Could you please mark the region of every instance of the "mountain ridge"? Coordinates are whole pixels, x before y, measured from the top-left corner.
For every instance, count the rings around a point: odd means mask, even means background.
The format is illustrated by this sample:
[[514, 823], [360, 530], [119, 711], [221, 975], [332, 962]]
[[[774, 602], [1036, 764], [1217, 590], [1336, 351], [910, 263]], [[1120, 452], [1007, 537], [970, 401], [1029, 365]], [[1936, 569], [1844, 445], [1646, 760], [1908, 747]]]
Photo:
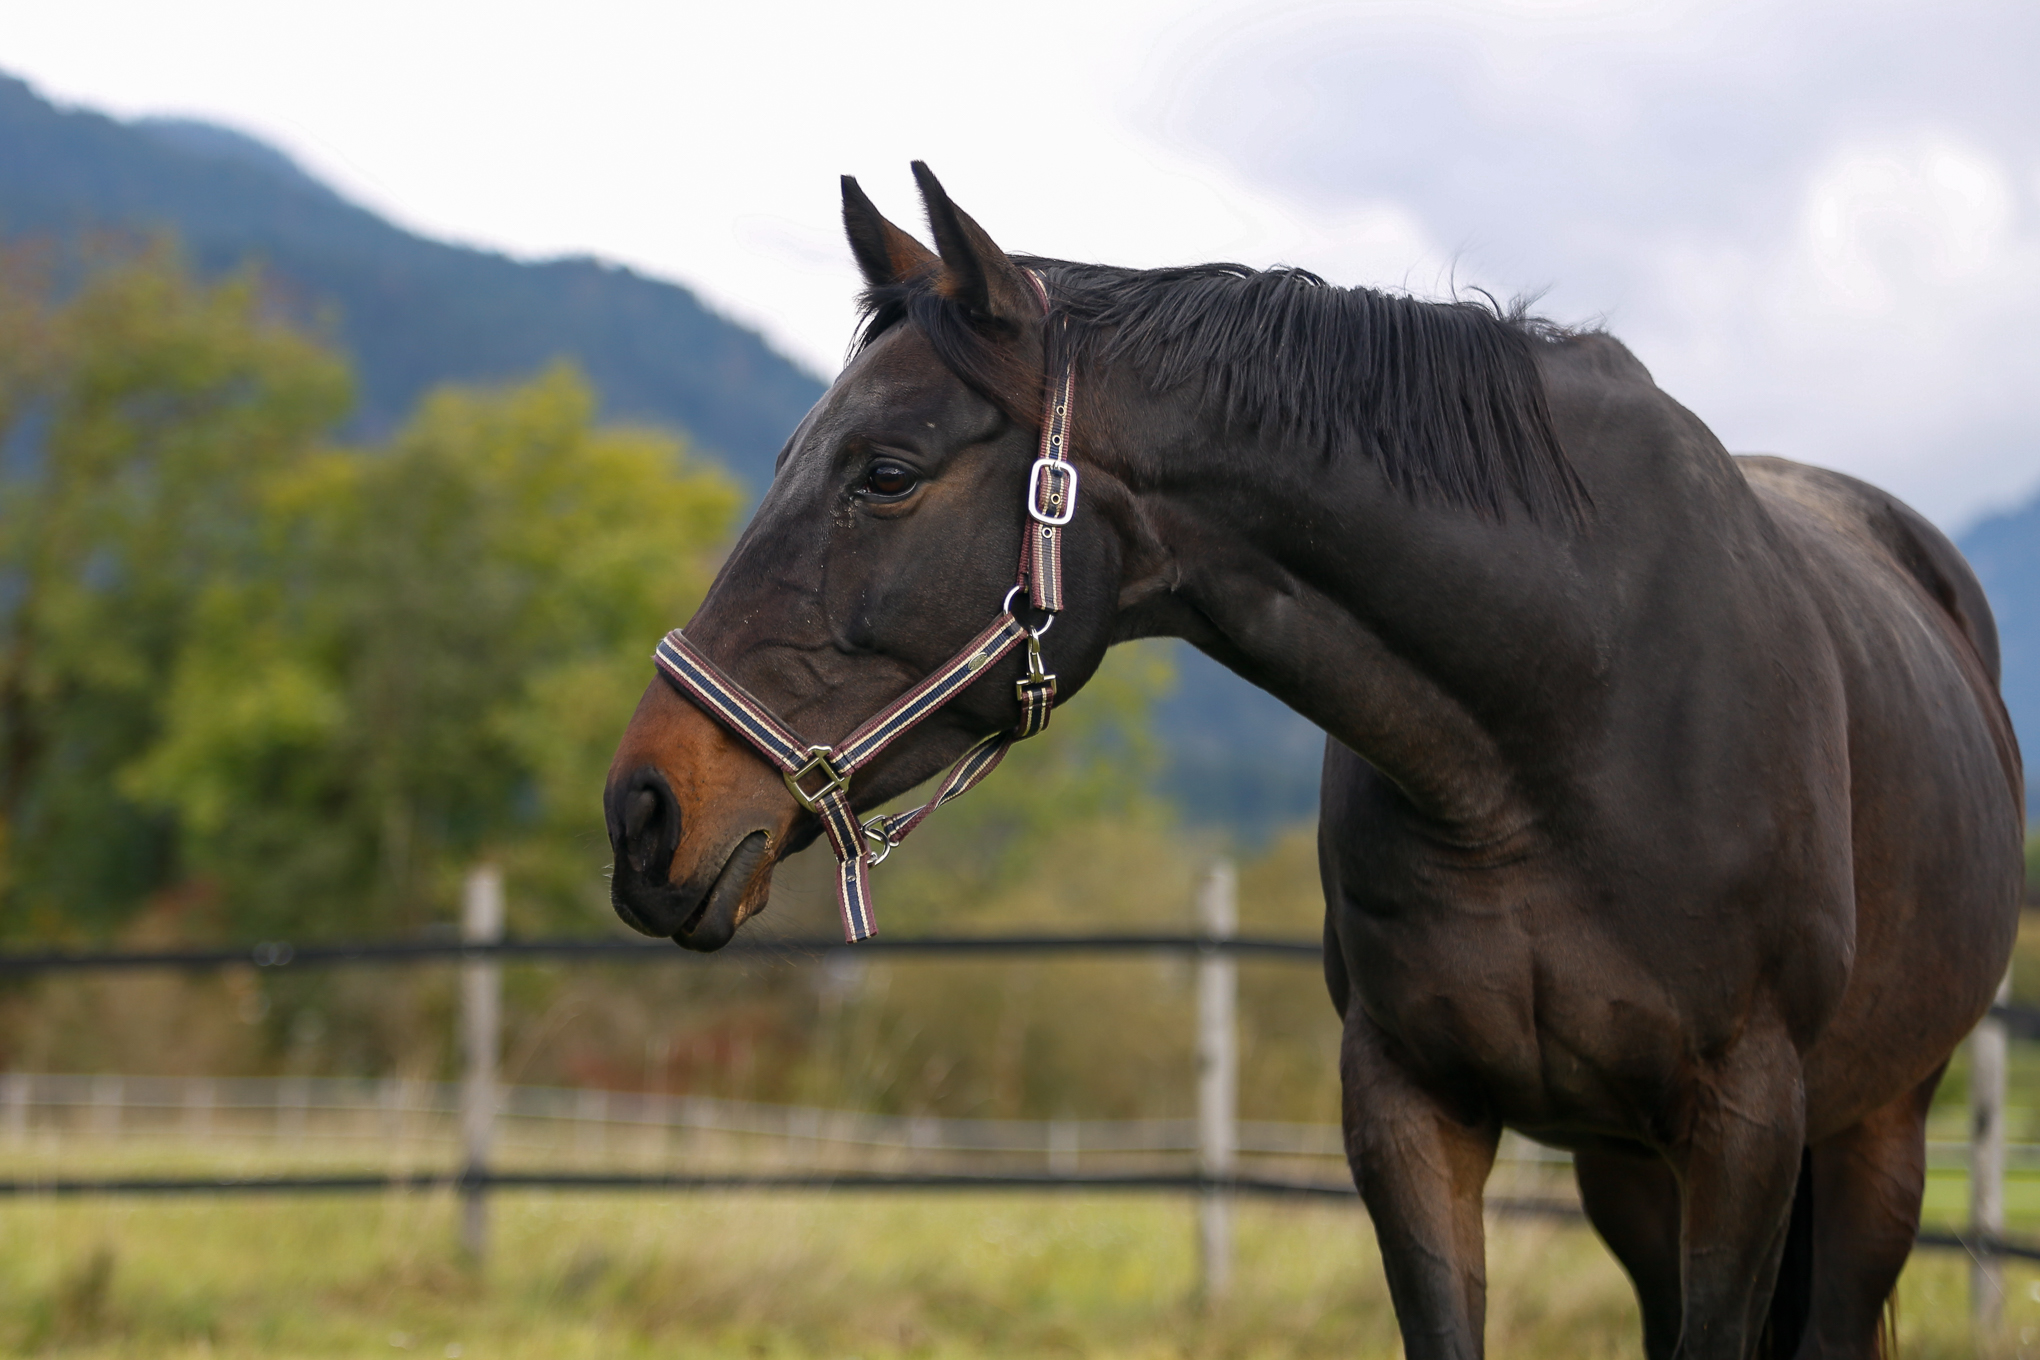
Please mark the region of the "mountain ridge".
[[356, 365], [359, 387], [358, 432], [381, 434], [400, 421], [425, 391], [443, 382], [496, 383], [523, 378], [564, 354], [578, 361], [602, 397], [604, 418], [674, 426], [727, 463], [756, 496], [769, 482], [773, 457], [825, 386], [750, 330], [715, 313], [686, 287], [582, 256], [531, 262], [418, 236], [345, 199], [272, 146], [237, 130], [187, 119], [117, 120], [90, 110], [57, 107], [20, 79], [0, 74], [0, 235], [74, 241], [94, 231], [171, 231], [202, 273], [219, 273], [255, 260], [290, 289], [334, 313], [338, 340]]

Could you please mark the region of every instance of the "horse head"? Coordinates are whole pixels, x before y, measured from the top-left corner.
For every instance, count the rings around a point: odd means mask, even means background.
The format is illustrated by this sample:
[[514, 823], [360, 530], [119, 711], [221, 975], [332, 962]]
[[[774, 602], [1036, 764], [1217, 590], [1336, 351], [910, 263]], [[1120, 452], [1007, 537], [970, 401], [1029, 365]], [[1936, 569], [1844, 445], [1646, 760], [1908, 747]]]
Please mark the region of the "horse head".
[[[855, 355], [782, 449], [770, 489], [684, 633], [692, 647], [808, 743], [833, 743], [930, 673], [995, 619], [1014, 586], [1046, 387], [1044, 296], [1024, 271], [915, 163], [936, 251], [885, 219], [850, 177], [842, 181], [846, 235], [866, 282], [865, 328]], [[761, 753], [660, 677], [649, 685], [618, 747], [605, 790], [615, 911], [634, 928], [698, 950], [716, 950], [765, 905], [776, 862], [815, 839], [822, 825]], [[1094, 672], [1113, 636], [1124, 553], [1113, 524], [1124, 490], [1084, 465], [1084, 510], [1064, 530], [1065, 606], [1040, 646], [1065, 698]], [[854, 809], [869, 810], [926, 780], [989, 734], [1013, 729], [1023, 660], [1017, 649], [984, 669], [957, 697], [854, 773], [847, 794]]]

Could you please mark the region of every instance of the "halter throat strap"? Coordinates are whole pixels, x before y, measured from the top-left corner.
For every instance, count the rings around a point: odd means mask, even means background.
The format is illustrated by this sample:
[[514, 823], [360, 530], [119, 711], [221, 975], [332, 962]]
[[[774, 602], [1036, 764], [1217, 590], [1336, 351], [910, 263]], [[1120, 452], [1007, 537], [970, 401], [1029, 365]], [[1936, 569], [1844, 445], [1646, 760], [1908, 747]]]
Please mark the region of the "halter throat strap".
[[[1025, 272], [1043, 309], [1050, 378], [1043, 412], [1039, 452], [1029, 472], [1018, 577], [991, 624], [954, 656], [834, 745], [809, 744], [675, 628], [662, 641], [652, 657], [661, 674], [685, 696], [746, 742], [779, 771], [796, 800], [817, 817], [838, 861], [837, 894], [846, 940], [853, 944], [877, 934], [868, 873], [937, 808], [975, 786], [994, 769], [1014, 743], [1046, 729], [1056, 697], [1056, 677], [1044, 668], [1039, 644], [1063, 606], [1062, 536], [1077, 508], [1078, 470], [1067, 458], [1074, 364], [1040, 278]], [[858, 820], [848, 792], [854, 775], [1024, 642], [1028, 665], [1015, 690], [1019, 713], [1014, 727], [982, 737], [950, 767], [930, 801], [910, 811]], [[1046, 620], [1032, 629], [1015, 615], [1011, 604], [1023, 589]]]

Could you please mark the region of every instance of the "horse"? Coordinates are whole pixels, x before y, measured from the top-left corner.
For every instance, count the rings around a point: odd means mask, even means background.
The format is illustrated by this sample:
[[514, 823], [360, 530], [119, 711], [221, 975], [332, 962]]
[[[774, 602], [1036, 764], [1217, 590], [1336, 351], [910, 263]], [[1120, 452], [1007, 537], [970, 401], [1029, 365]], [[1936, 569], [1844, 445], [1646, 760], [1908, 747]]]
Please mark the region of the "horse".
[[[846, 176], [843, 223], [867, 288], [852, 358], [780, 452], [770, 488], [684, 633], [699, 667], [793, 734], [839, 734], [941, 678], [950, 699], [846, 774], [821, 746], [767, 757], [750, 719], [658, 675], [624, 731], [605, 789], [616, 911], [637, 930], [712, 951], [765, 906], [776, 861], [828, 833], [850, 880], [894, 842], [889, 822], [854, 820], [1009, 731], [1043, 665], [1066, 702], [1118, 641], [1180, 637], [1325, 730], [1320, 829], [1325, 981], [1340, 1022], [1344, 1140], [1411, 1360], [1483, 1354], [1483, 1189], [1504, 1127], [1572, 1154], [1583, 1211], [1632, 1279], [1651, 1360], [1880, 1355], [1883, 1311], [1916, 1236], [1924, 1178], [1924, 1116], [1952, 1051], [1993, 1001], [2017, 928], [2024, 814], [2021, 757], [1999, 696], [1996, 627], [1978, 583], [1948, 539], [1891, 495], [1844, 475], [1772, 457], [1735, 457], [1615, 339], [1482, 301], [1432, 301], [1229, 264], [1141, 270], [1008, 254], [916, 163], [934, 249], [888, 221]], [[1073, 514], [1060, 529], [1061, 600], [1052, 634], [1015, 592], [1012, 563], [1037, 528], [1043, 422], [1063, 373]], [[1029, 644], [959, 654], [1004, 596]]]

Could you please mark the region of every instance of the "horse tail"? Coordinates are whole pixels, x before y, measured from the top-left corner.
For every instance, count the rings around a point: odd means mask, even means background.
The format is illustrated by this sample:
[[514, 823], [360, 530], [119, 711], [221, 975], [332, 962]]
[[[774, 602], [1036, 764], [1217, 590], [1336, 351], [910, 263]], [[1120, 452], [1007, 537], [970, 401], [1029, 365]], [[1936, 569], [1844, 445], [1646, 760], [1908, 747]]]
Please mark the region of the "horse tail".
[[1786, 1242], [1755, 1360], [1791, 1360], [1797, 1353], [1811, 1310], [1813, 1286], [1813, 1180], [1810, 1149], [1804, 1149], [1797, 1178]]

